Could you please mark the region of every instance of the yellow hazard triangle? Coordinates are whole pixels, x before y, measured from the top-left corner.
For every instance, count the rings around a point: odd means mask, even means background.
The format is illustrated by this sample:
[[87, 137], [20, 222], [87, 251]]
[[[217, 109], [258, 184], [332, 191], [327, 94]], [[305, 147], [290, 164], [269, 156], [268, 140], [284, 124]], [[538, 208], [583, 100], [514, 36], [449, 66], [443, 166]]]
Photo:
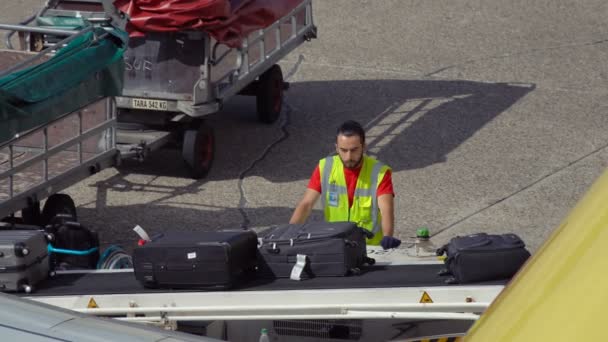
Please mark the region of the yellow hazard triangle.
[[93, 297], [91, 297], [88, 303], [87, 308], [99, 308], [98, 304], [96, 302]]
[[430, 296], [426, 291], [424, 291], [421, 297], [419, 302], [422, 303], [433, 303], [433, 301]]

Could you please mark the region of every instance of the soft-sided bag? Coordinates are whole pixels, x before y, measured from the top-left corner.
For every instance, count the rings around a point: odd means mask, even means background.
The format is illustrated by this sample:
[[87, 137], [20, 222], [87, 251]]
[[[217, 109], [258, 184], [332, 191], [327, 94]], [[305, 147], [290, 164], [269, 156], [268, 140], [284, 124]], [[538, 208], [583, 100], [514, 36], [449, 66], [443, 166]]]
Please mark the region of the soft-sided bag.
[[525, 243], [515, 234], [507, 234], [497, 235], [481, 233], [465, 236], [458, 236], [450, 240], [450, 242], [437, 250], [437, 255], [447, 254], [445, 261], [446, 269], [442, 271], [440, 275], [451, 275], [446, 281], [448, 283], [468, 283], [507, 279], [513, 276], [531, 255], [525, 248]]
[[47, 233], [51, 234], [53, 238], [51, 242], [52, 248], [51, 260], [54, 268], [59, 269], [70, 269], [74, 268], [95, 269], [99, 260], [99, 241], [98, 234], [88, 229], [77, 222], [69, 215], [59, 214], [52, 221], [45, 229]]
[[311, 222], [304, 224], [290, 224], [277, 226], [260, 233], [260, 244], [259, 248], [260, 256], [259, 274], [263, 277], [278, 278], [289, 277], [295, 279], [325, 276], [343, 276], [360, 274], [363, 264], [373, 264], [374, 260], [367, 257], [366, 246], [366, 238], [368, 231], [351, 222]]

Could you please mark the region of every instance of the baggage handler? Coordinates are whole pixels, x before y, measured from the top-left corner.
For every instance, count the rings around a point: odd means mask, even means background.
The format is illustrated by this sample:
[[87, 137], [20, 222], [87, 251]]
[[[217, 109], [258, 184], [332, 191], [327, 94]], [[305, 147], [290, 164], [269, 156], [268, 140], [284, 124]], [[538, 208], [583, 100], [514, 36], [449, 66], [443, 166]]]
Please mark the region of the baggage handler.
[[357, 225], [374, 233], [373, 237], [366, 241], [371, 245], [380, 245], [385, 249], [395, 248], [402, 244], [400, 240], [394, 237], [394, 194], [390, 167], [375, 159], [366, 155], [365, 132], [359, 123], [351, 120], [343, 123], [337, 130], [336, 140], [335, 144], [337, 155], [327, 157], [320, 160], [311, 177], [303, 197], [295, 209], [290, 220], [291, 224], [302, 224], [307, 220], [317, 200], [321, 199], [326, 221], [331, 222], [348, 221], [357, 223]]

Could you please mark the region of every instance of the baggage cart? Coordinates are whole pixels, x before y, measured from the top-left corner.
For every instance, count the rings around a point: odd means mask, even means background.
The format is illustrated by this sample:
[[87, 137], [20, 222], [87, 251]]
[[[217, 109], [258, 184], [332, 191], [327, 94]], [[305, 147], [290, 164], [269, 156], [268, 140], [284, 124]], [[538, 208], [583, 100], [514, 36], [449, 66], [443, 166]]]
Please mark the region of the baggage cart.
[[[131, 38], [125, 55], [124, 86], [122, 95], [116, 98], [118, 110], [117, 146], [125, 157], [134, 157], [141, 160], [150, 152], [173, 143], [181, 148], [183, 159], [189, 168], [191, 176], [196, 179], [205, 177], [214, 161], [215, 141], [212, 128], [204, 122], [204, 117], [220, 111], [224, 103], [236, 95], [256, 96], [257, 116], [260, 122], [271, 124], [277, 120], [281, 112], [283, 93], [288, 87], [278, 62], [305, 41], [316, 37], [316, 28], [313, 22], [312, 9], [312, 0], [303, 0], [299, 5], [275, 22], [248, 35], [237, 48], [232, 48], [218, 41], [204, 31], [156, 32], [147, 32], [144, 38]], [[88, 23], [126, 27], [129, 17], [115, 8], [112, 0], [51, 0], [36, 14], [22, 23], [34, 27], [44, 27], [56, 30], [74, 30]], [[20, 48], [31, 51], [54, 45], [65, 33], [57, 32], [53, 33], [31, 32], [19, 36]], [[6, 41], [9, 47], [13, 47], [10, 33]]]
[[[47, 49], [37, 53], [13, 50], [0, 50], [0, 90], [0, 107], [2, 124], [0, 128], [0, 207], [0, 219], [10, 222], [45, 226], [58, 214], [69, 214], [76, 220], [76, 209], [73, 201], [69, 196], [58, 192], [108, 167], [115, 166], [120, 160], [115, 138], [116, 108], [113, 96], [122, 85], [120, 78], [112, 78], [122, 67], [122, 52], [106, 40], [113, 39], [106, 33], [89, 28], [73, 35], [63, 41], [62, 45], [74, 44], [52, 61], [54, 51]], [[114, 61], [107, 65], [97, 64], [98, 70], [91, 74], [66, 73], [65, 68], [73, 68], [74, 61], [67, 58], [83, 58], [83, 63], [90, 63], [87, 58], [90, 49], [105, 47], [114, 54]], [[13, 99], [6, 89], [19, 93], [20, 86], [32, 99]], [[0, 25], [0, 28], [30, 32], [30, 27], [15, 25]], [[25, 72], [29, 72], [25, 80], [9, 79]], [[57, 85], [61, 86], [73, 83], [68, 89], [52, 88]], [[46, 202], [42, 211], [39, 205], [45, 198]], [[83, 79], [66, 80], [67, 78], [79, 76]], [[27, 102], [45, 96], [41, 101]], [[21, 210], [21, 217], [13, 216]], [[99, 56], [97, 62], [104, 63]]]

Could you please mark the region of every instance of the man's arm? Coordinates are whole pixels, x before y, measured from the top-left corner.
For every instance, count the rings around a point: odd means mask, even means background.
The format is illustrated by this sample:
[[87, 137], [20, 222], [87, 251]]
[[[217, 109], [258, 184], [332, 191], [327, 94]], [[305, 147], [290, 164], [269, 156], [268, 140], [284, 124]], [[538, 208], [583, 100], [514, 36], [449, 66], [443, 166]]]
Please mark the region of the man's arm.
[[378, 197], [378, 205], [382, 216], [381, 225], [384, 236], [393, 236], [394, 232], [394, 201], [393, 194], [383, 194]]
[[307, 188], [303, 197], [295, 209], [289, 222], [291, 224], [301, 224], [305, 223], [311, 212], [314, 205], [319, 198], [321, 194], [317, 191], [309, 188]]

